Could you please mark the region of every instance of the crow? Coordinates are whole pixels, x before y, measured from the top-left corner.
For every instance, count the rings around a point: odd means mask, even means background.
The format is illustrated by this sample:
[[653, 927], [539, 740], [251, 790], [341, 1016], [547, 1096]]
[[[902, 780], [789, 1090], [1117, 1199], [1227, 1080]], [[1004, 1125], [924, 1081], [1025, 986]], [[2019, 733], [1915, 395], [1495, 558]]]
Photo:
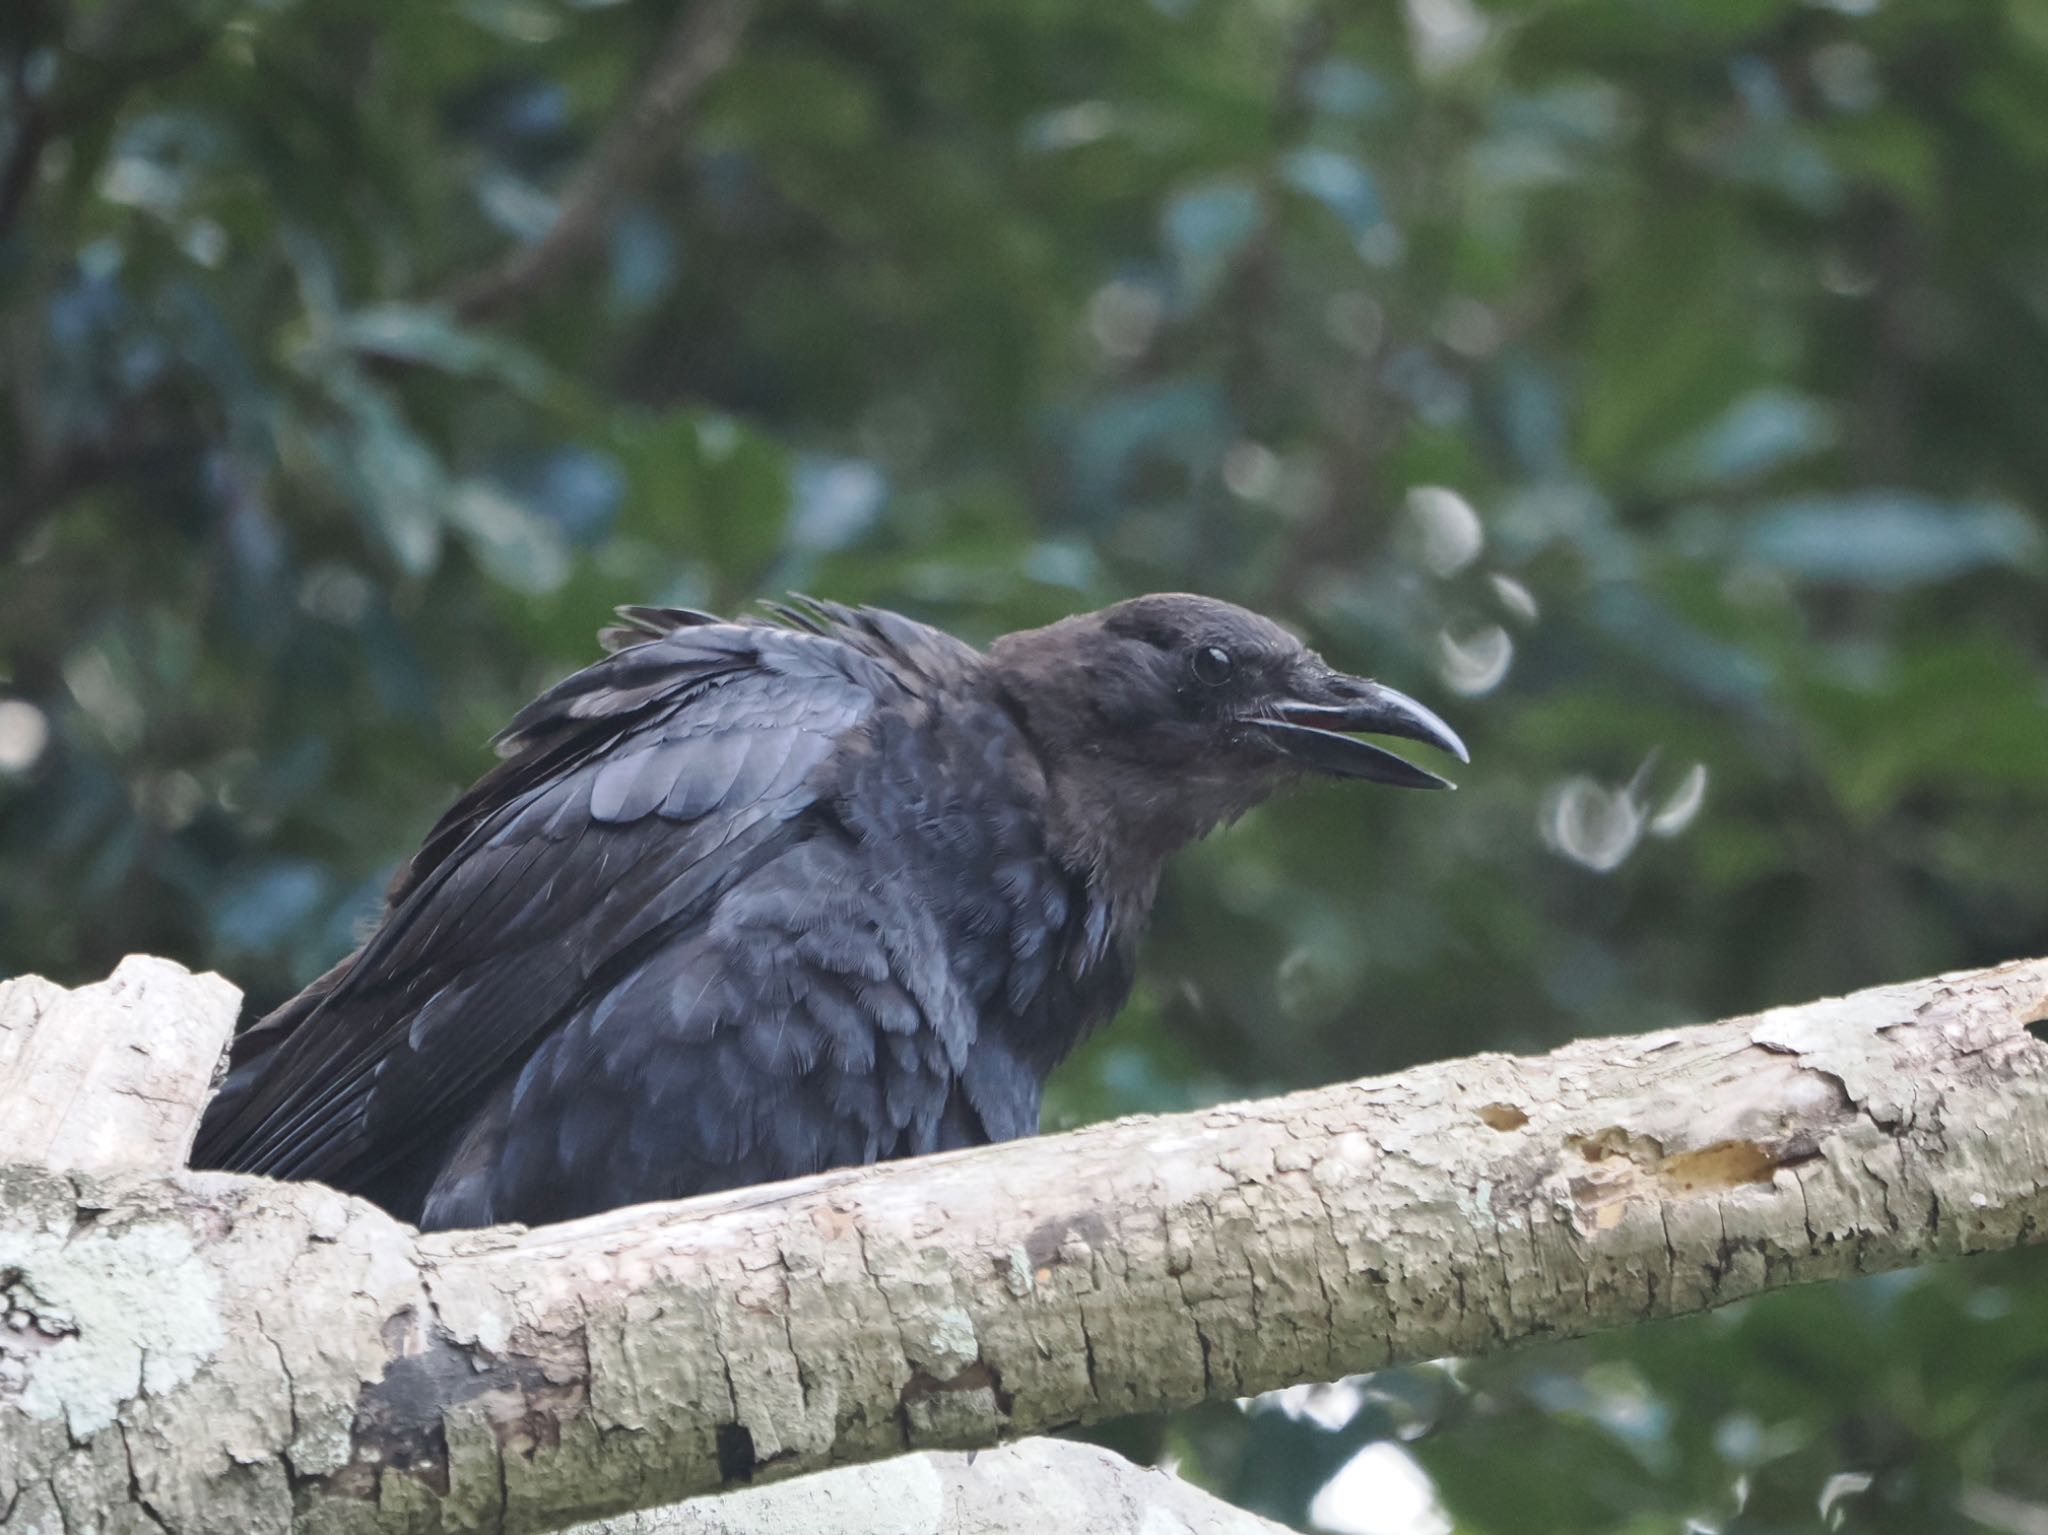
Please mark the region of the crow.
[[555, 1221], [611, 1208], [1033, 1134], [1047, 1074], [1125, 1000], [1136, 946], [1169, 855], [1307, 774], [1433, 788], [1446, 781], [1355, 735], [1407, 737], [1469, 760], [1451, 727], [1402, 692], [1334, 670], [1273, 621], [1216, 599], [1165, 593], [1001, 637], [986, 652], [891, 612], [796, 598], [738, 622], [679, 608], [626, 607], [600, 638], [608, 654], [525, 706], [497, 742], [502, 761], [456, 802], [394, 879], [380, 924], [355, 953], [238, 1038], [195, 1145], [192, 1165], [326, 1182], [428, 1229]]

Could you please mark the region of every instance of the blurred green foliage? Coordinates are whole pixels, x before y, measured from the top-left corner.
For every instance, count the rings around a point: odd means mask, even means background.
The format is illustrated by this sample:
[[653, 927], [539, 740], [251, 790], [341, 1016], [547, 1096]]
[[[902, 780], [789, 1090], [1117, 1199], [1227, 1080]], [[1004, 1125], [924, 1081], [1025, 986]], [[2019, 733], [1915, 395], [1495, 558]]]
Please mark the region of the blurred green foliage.
[[[1057, 1083], [1058, 1123], [1316, 1083], [1480, 1048], [1541, 1049], [2048, 948], [2048, 6], [2025, 0], [1448, 0], [1353, 8], [1291, 0], [768, 1], [682, 137], [578, 264], [485, 323], [460, 323], [443, 295], [552, 223], [559, 195], [673, 22], [654, 0], [10, 0], [0, 36], [0, 969], [83, 979], [138, 948], [225, 970], [267, 1007], [342, 952], [392, 866], [487, 758], [483, 741], [535, 688], [583, 661], [615, 601], [735, 605], [789, 588], [893, 605], [977, 639], [1145, 589], [1194, 587], [1276, 612], [1333, 656], [1439, 702], [1475, 750], [1457, 797], [1322, 791], [1270, 809], [1186, 857], [1166, 893], [1139, 1000]], [[1275, 1402], [1122, 1426], [1119, 1439], [1288, 1521], [1366, 1444], [1402, 1445], [1441, 1505], [1401, 1524], [1385, 1498], [1324, 1499], [1338, 1529], [1588, 1532], [2048, 1529], [2048, 1267], [2027, 1256], [1770, 1298], [1703, 1320], [1350, 1384], [1324, 1423]]]

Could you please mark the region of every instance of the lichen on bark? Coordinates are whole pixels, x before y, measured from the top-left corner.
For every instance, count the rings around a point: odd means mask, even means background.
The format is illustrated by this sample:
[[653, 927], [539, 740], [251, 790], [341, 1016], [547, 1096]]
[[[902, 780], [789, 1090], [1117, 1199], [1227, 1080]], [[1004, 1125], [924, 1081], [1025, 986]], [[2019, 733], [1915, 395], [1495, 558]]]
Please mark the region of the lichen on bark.
[[2048, 1213], [2048, 1050], [2027, 1027], [2048, 1014], [2048, 964], [2031, 962], [1640, 1038], [1587, 1041], [1540, 1058], [1478, 1057], [1332, 1088], [596, 1217], [547, 1229], [418, 1234], [333, 1191], [211, 1174], [78, 1175], [31, 1166], [0, 1169], [1, 1284], [32, 1322], [0, 1329], [0, 1509], [113, 1529], [545, 1530], [911, 1450], [987, 1445], [1061, 1426], [1702, 1309], [1782, 1284], [1844, 1276], [2033, 1240]]

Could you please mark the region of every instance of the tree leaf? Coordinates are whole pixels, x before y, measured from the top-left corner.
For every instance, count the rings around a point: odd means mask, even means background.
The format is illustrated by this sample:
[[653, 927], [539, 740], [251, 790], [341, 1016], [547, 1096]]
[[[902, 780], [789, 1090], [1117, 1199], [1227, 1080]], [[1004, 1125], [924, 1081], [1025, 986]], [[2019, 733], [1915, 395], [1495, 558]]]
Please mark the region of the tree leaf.
[[1740, 552], [1749, 559], [1807, 581], [1895, 590], [1945, 581], [1984, 567], [2024, 568], [2038, 565], [2044, 544], [2040, 528], [2016, 507], [2000, 502], [1947, 503], [1902, 489], [1873, 490], [1787, 499], [1752, 516], [1741, 539]]

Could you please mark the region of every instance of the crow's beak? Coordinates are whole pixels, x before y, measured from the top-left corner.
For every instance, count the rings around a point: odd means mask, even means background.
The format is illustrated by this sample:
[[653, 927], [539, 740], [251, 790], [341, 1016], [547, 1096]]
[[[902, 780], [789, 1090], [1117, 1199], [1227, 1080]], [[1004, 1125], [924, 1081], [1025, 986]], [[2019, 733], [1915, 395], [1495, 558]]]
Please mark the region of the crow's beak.
[[1397, 690], [1363, 679], [1330, 673], [1305, 681], [1298, 696], [1277, 701], [1250, 723], [1270, 745], [1309, 768], [1333, 775], [1413, 788], [1455, 788], [1453, 783], [1357, 736], [1362, 733], [1412, 739], [1444, 751], [1465, 763], [1470, 758], [1460, 737], [1432, 711]]

